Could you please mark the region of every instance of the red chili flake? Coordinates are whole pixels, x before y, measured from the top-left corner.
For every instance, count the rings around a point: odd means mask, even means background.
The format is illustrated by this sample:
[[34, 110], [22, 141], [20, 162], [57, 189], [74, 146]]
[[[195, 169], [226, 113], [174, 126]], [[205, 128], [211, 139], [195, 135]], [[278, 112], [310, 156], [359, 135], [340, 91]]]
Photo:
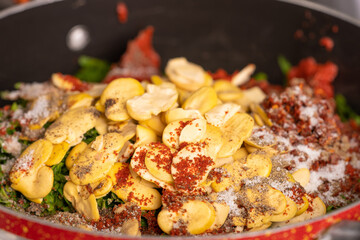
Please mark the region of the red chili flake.
[[216, 169], [212, 169], [209, 174], [208, 177], [209, 180], [215, 180], [216, 183], [220, 183], [222, 179], [224, 176], [223, 170], [222, 172], [220, 168], [214, 168]]
[[142, 196], [140, 197], [135, 196], [134, 192], [130, 192], [127, 198], [127, 201], [132, 202], [136, 202], [142, 205], [146, 206], [150, 203], [152, 198], [154, 197], [152, 195], [151, 198], [144, 197], [144, 195], [140, 195]]
[[87, 90], [89, 89], [89, 85], [87, 83], [83, 82], [79, 79], [71, 75], [65, 75], [61, 73], [57, 73], [63, 80], [72, 84], [71, 92], [72, 91], [78, 91], [82, 92]]
[[91, 184], [86, 184], [88, 185], [85, 185], [86, 190], [91, 194], [95, 191], [94, 190], [90, 185]]
[[[192, 191], [194, 187], [199, 181], [199, 180], [203, 179], [208, 170], [210, 166], [214, 165], [214, 161], [211, 157], [198, 153], [197, 155], [191, 158], [189, 156], [183, 159], [177, 163], [171, 165], [177, 170], [176, 174], [173, 174], [174, 180], [174, 184], [175, 188], [179, 190]], [[199, 149], [203, 148], [199, 144], [192, 144], [187, 146], [187, 148], [191, 148], [190, 151], [195, 153], [200, 152]]]
[[[150, 145], [152, 148], [156, 148], [159, 152], [159, 154], [157, 154], [152, 158], [155, 163], [156, 161], [157, 167], [158, 169], [162, 169], [166, 172], [170, 174], [171, 174], [171, 166], [173, 155], [169, 147], [168, 148], [165, 144], [159, 143], [153, 143]], [[151, 153], [151, 151], [148, 151], [147, 154]]]
[[183, 142], [179, 144], [179, 148], [178, 149], [179, 151], [184, 148], [188, 145], [190, 144], [187, 142]]
[[183, 236], [190, 235], [190, 234], [187, 230], [187, 225], [184, 221], [183, 223], [181, 220], [177, 222], [178, 227], [174, 228], [170, 231], [170, 235], [173, 236]]
[[302, 188], [295, 185], [296, 186], [293, 186], [290, 190], [292, 193], [291, 197], [290, 197], [294, 202], [298, 204], [302, 204], [304, 202], [303, 198], [305, 195], [305, 190]]
[[162, 192], [162, 201], [163, 205], [170, 209], [172, 211], [177, 212], [183, 205], [184, 200], [184, 196], [181, 192], [166, 190], [168, 189], [164, 189]]
[[120, 169], [118, 171], [115, 175], [116, 179], [116, 185], [113, 187], [116, 189], [118, 189], [131, 186], [134, 184], [132, 182], [128, 181], [130, 175], [130, 171], [129, 166], [127, 163], [123, 163], [123, 167]]
[[141, 169], [145, 169], [146, 167], [145, 163], [145, 159], [147, 152], [146, 148], [136, 152], [138, 154], [134, 155], [136, 154], [133, 155], [134, 161], [136, 161], [138, 164], [132, 169], [136, 172], [137, 172]]
[[334, 41], [329, 37], [322, 37], [319, 41], [319, 45], [323, 47], [329, 52], [331, 52], [334, 46]]
[[117, 228], [121, 228], [124, 222], [131, 219], [135, 219], [140, 222], [141, 214], [141, 209], [138, 205], [134, 204], [123, 204], [122, 207], [125, 206], [125, 209], [118, 213], [116, 213], [116, 211], [119, 207], [120, 206], [116, 206], [112, 209], [114, 210], [108, 214], [104, 215], [101, 215], [99, 220], [97, 221], [91, 221], [91, 223], [90, 224], [100, 231], [103, 230], [112, 230]]
[[174, 129], [175, 133], [171, 133], [174, 134], [176, 136], [180, 136], [181, 132], [185, 126], [190, 125], [192, 122], [192, 120], [187, 120], [189, 121], [181, 121], [179, 122], [180, 126], [179, 127]]
[[128, 10], [126, 4], [123, 2], [119, 2], [117, 5], [116, 9], [117, 15], [119, 22], [123, 24], [127, 22], [128, 18]]
[[156, 234], [159, 235], [163, 232], [162, 231], [159, 227], [157, 221], [156, 210], [151, 210], [153, 211], [147, 211], [143, 212], [142, 217], [144, 217], [146, 219], [147, 223], [147, 227], [141, 227], [141, 233], [144, 235], [152, 235]]

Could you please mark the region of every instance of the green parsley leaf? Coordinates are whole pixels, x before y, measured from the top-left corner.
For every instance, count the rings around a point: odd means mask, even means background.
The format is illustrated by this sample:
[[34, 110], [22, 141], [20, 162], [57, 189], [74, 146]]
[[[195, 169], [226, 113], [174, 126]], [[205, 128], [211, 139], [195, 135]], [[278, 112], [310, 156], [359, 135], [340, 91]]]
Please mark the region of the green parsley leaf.
[[63, 159], [59, 164], [52, 166], [52, 169], [54, 173], [54, 183], [52, 191], [45, 197], [42, 204], [46, 207], [42, 214], [45, 215], [51, 215], [56, 213], [56, 211], [70, 212], [74, 212], [74, 209], [71, 203], [65, 199], [63, 192], [63, 190], [64, 186], [67, 181], [65, 177], [69, 174], [69, 172], [65, 165], [65, 160], [68, 154], [69, 154], [69, 150], [68, 153], [65, 155]]
[[48, 122], [42, 127], [45, 129], [46, 129], [54, 122]]
[[334, 210], [335, 209], [334, 206], [330, 205], [328, 207], [327, 205], [326, 212], [328, 213]]
[[84, 56], [79, 56], [78, 63], [80, 67], [80, 68], [76, 74], [74, 75], [78, 78], [83, 81], [88, 82], [100, 82], [104, 79], [110, 68], [110, 64], [107, 62], [103, 60], [92, 57], [82, 55]]
[[289, 60], [284, 57], [286, 56], [280, 55], [279, 55], [277, 59], [278, 64], [280, 68], [280, 69], [284, 76], [287, 76], [288, 73], [292, 67], [292, 65]]
[[348, 104], [346, 99], [344, 95], [340, 94], [337, 94], [335, 97], [336, 107], [336, 111], [339, 116], [341, 120], [341, 121], [345, 122], [353, 118], [358, 125], [360, 124], [360, 117]]
[[9, 135], [13, 135], [15, 133], [15, 129], [11, 128], [7, 128], [6, 131], [7, 134]]
[[84, 134], [84, 136], [83, 141], [88, 144], [94, 140], [95, 140], [96, 137], [100, 135], [99, 134], [95, 128], [91, 129]]
[[19, 88], [20, 90], [20, 88], [23, 83], [21, 82], [17, 82], [14, 84], [14, 88], [18, 90]]
[[8, 207], [12, 207], [16, 205], [18, 198], [17, 200], [17, 195], [16, 191], [12, 189], [8, 183], [5, 178], [5, 175], [2, 170], [1, 165], [0, 167], [0, 204], [5, 206]]
[[262, 72], [259, 72], [255, 74], [253, 78], [257, 81], [269, 80], [268, 79], [268, 77], [266, 73]]
[[147, 220], [143, 217], [141, 217], [141, 227], [143, 228], [147, 228], [148, 226]]
[[15, 102], [13, 102], [11, 106], [11, 111], [16, 111], [18, 108], [18, 104]]
[[96, 200], [97, 201], [98, 209], [105, 209], [112, 208], [116, 205], [125, 203], [121, 199], [117, 197], [117, 195], [112, 192], [110, 192], [110, 193], [103, 197]]

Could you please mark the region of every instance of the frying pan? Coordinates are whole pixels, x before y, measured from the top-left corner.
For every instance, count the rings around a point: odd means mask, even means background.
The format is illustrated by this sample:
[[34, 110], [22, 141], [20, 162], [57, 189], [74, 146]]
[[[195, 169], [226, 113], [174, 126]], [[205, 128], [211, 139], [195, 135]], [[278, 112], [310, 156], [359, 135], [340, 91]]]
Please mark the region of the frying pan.
[[[69, 1], [45, 0], [10, 8], [0, 13], [0, 90], [11, 89], [15, 82], [46, 81], [53, 72], [73, 73], [77, 70], [76, 61], [80, 55], [88, 55], [116, 62], [124, 51], [128, 40], [135, 37], [140, 30], [149, 25], [155, 26], [154, 47], [162, 58], [162, 68], [170, 57], [185, 56], [191, 61], [202, 65], [205, 69], [214, 71], [220, 67], [231, 72], [242, 67], [251, 62], [256, 64], [258, 70], [267, 73], [272, 83], [282, 83], [283, 77], [275, 61], [280, 53], [284, 55], [295, 65], [301, 58], [312, 56], [320, 62], [331, 60], [339, 66], [339, 74], [334, 84], [337, 92], [345, 95], [352, 107], [359, 111], [360, 105], [357, 100], [360, 87], [357, 79], [360, 74], [360, 22], [333, 10], [308, 2], [292, 0], [275, 1], [263, 0], [195, 0], [191, 1], [161, 0], [124, 0], [129, 10], [129, 17], [126, 24], [119, 23], [115, 10], [118, 0], [73, 0]], [[120, 237], [110, 234], [89, 232], [58, 225], [15, 212], [0, 206], [0, 229], [31, 239], [111, 239]], [[233, 235], [205, 237], [202, 239], [283, 239], [299, 239], [314, 238], [326, 228], [342, 220], [360, 220], [360, 201], [319, 218], [289, 226], [257, 232]], [[75, 27], [80, 28], [90, 38], [79, 48], [69, 47], [69, 31]], [[318, 41], [323, 36], [330, 36], [335, 44], [333, 51], [329, 52], [319, 46]], [[306, 39], [295, 39], [294, 35], [297, 29], [303, 30]], [[338, 26], [338, 33], [331, 32], [332, 26]], [[134, 238], [121, 236], [122, 240]]]

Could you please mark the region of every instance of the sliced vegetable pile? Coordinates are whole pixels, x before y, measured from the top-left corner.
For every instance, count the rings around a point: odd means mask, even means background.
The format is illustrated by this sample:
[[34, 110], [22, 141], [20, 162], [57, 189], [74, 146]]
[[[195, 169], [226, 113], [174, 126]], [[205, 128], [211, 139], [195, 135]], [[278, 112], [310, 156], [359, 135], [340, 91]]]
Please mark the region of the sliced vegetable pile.
[[[168, 61], [165, 70], [166, 76], [152, 75], [149, 82], [122, 76], [125, 68], [134, 67], [125, 59], [132, 59], [131, 51], [137, 51], [134, 47], [120, 65], [110, 68], [106, 62], [88, 57], [80, 58], [80, 71], [74, 76], [54, 73], [48, 83], [18, 84], [19, 89], [4, 95], [7, 99], [19, 101], [2, 109], [1, 133], [1, 204], [14, 209], [44, 217], [48, 220], [86, 229], [120, 233], [129, 235], [152, 234], [187, 235], [233, 233], [259, 230], [308, 220], [325, 214], [328, 209], [340, 207], [360, 198], [359, 163], [360, 156], [358, 128], [340, 122], [335, 113], [335, 106], [329, 89], [313, 82], [317, 72], [331, 71], [330, 78], [334, 77], [332, 64], [318, 65], [313, 72], [303, 76], [304, 62], [293, 68], [284, 57], [278, 58], [284, 74], [291, 75], [286, 89], [268, 84], [264, 73], [255, 74], [257, 80], [251, 78], [256, 66], [251, 64], [230, 76], [220, 72], [209, 74], [202, 67], [183, 58], [175, 58]], [[158, 66], [158, 57], [150, 48], [141, 53], [151, 59], [152, 73]], [[139, 39], [132, 42], [134, 46], [151, 35], [153, 29], [147, 29]], [[343, 116], [353, 116], [351, 110], [343, 105], [337, 109]], [[329, 83], [333, 80], [321, 77], [322, 83]], [[337, 96], [336, 101], [344, 104], [344, 100]], [[96, 83], [103, 79], [110, 83]]]

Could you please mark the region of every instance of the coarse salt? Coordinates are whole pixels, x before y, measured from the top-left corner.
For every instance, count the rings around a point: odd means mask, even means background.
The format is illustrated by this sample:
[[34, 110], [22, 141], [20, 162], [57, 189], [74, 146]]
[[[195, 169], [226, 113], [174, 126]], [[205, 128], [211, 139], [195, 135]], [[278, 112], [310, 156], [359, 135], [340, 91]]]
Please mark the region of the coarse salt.
[[50, 111], [49, 110], [51, 106], [50, 107], [50, 103], [46, 95], [42, 95], [44, 96], [40, 96], [34, 103], [33, 108], [24, 114], [24, 118], [33, 122], [36, 122], [37, 120], [45, 118], [49, 116], [50, 115]]
[[230, 209], [230, 213], [236, 216], [240, 215], [242, 211], [238, 206], [237, 201], [238, 197], [236, 193], [233, 188], [229, 188], [229, 189], [218, 193], [217, 197], [217, 201], [221, 202], [225, 202], [229, 207]]
[[314, 106], [302, 107], [300, 109], [300, 119], [305, 121], [309, 121], [311, 127], [314, 127], [319, 123], [320, 119], [318, 115], [318, 111], [319, 111], [318, 107], [316, 105], [312, 105]]
[[32, 165], [33, 165], [34, 161], [34, 155], [35, 151], [33, 149], [29, 151], [28, 154], [24, 155], [17, 159], [13, 167], [14, 172], [15, 171], [22, 170], [29, 170]]

